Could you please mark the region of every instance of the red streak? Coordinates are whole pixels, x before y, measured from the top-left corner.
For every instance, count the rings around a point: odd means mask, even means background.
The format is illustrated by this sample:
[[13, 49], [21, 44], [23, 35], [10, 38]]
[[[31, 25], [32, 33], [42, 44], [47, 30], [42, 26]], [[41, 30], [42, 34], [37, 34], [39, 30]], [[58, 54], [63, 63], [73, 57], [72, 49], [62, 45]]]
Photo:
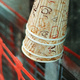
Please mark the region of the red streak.
[[9, 6], [1, 0], [0, 1], [1, 3], [14, 13], [25, 22], [27, 22], [27, 20], [22, 17], [19, 13], [14, 10]]
[[64, 51], [68, 52], [73, 55], [80, 60], [80, 55], [79, 55], [68, 48], [69, 47], [64, 46]]
[[3, 74], [2, 76], [0, 73], [0, 80], [4, 80]]
[[51, 2], [54, 3], [56, 2], [53, 1], [49, 1], [50, 4]]
[[[23, 67], [23, 64], [18, 60], [18, 58], [13, 55], [12, 52], [7, 48], [7, 46], [3, 43], [2, 39], [0, 38], [0, 56], [4, 55], [4, 56], [8, 61], [10, 63], [15, 70], [17, 74], [18, 77], [18, 80], [25, 80], [24, 77], [22, 76], [21, 69], [30, 78], [30, 80], [35, 80], [31, 74]], [[6, 55], [6, 53], [3, 51], [3, 47], [8, 53], [11, 57], [15, 63], [16, 63], [14, 64], [9, 58], [9, 57]], [[2, 67], [1, 68], [2, 64], [0, 65], [0, 71], [2, 71]], [[4, 76], [2, 75], [2, 72], [0, 72], [2, 76], [1, 77]], [[15, 65], [15, 64], [17, 64]], [[1, 59], [1, 58], [0, 58]], [[1, 61], [1, 60], [0, 60]]]

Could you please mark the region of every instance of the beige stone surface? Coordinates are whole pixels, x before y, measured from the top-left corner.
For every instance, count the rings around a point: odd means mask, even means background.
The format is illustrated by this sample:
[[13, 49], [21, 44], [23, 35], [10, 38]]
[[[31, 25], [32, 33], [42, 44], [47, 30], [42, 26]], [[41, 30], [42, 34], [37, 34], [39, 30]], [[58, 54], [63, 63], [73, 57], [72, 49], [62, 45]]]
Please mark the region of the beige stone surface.
[[31, 13], [30, 18], [29, 16], [28, 24], [27, 26], [30, 31], [34, 34], [40, 37], [46, 38], [49, 39], [54, 39], [63, 37], [65, 35], [67, 24], [67, 20], [68, 10], [69, 0], [51, 0], [53, 1], [49, 0], [35, 0]]
[[48, 57], [51, 56], [55, 56], [53, 57], [58, 56], [61, 54], [62, 54], [63, 48], [63, 43], [59, 45], [53, 45], [55, 44], [49, 45], [44, 45], [46, 44], [43, 45], [35, 42], [31, 40], [26, 36], [23, 42], [23, 45], [27, 50], [36, 55]]
[[60, 56], [53, 58], [41, 58], [33, 55], [29, 53], [25, 50], [23, 46], [22, 45], [22, 50], [27, 57], [35, 61], [40, 62], [44, 62], [42, 63], [46, 62], [44, 63], [49, 62], [53, 62], [59, 60], [62, 56], [61, 54]]

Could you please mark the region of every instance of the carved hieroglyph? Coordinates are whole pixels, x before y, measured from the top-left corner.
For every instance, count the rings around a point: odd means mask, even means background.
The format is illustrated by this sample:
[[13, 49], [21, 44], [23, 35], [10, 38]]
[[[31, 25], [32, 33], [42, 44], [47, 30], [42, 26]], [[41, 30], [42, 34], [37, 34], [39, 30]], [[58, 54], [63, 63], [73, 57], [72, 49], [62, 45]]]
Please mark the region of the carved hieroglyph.
[[30, 31], [34, 34], [40, 37], [46, 38], [49, 39], [55, 39], [60, 38], [64, 36], [65, 36], [67, 23], [68, 9], [69, 4], [69, 0], [35, 0], [31, 13], [30, 17], [29, 18], [27, 28], [28, 26], [29, 31]]
[[22, 50], [25, 55], [31, 59], [35, 61], [42, 62], [53, 62], [60, 59], [62, 57], [63, 49], [63, 43], [65, 39], [66, 32], [67, 22], [68, 10], [69, 0], [35, 0], [30, 16], [28, 22], [26, 26], [26, 31], [25, 29], [26, 35], [24, 41], [23, 40]]

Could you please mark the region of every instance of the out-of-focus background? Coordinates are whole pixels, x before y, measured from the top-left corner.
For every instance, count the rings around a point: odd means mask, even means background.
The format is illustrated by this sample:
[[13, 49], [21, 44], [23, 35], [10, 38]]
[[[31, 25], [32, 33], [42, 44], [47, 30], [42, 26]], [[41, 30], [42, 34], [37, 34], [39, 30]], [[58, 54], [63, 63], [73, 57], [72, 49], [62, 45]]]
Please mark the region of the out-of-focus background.
[[[3, 40], [4, 42], [7, 46], [12, 52], [15, 56], [20, 56], [18, 55], [22, 56], [21, 48], [22, 40], [24, 39], [25, 33], [24, 34], [25, 30], [25, 26], [29, 17], [30, 13], [34, 0], [0, 0], [1, 1], [0, 4], [0, 36]], [[80, 55], [80, 1], [78, 0], [70, 0], [69, 12], [68, 23], [68, 32], [66, 37], [66, 41], [65, 41], [64, 45], [71, 49], [71, 50], [75, 52], [79, 55]], [[79, 68], [80, 66], [80, 60], [79, 60], [71, 54], [67, 53], [68, 52], [65, 52], [68, 57], [69, 57], [71, 61], [75, 63], [75, 66], [76, 64]], [[27, 68], [29, 68], [25, 66], [27, 65], [28, 66], [30, 65], [28, 61], [26, 64], [25, 60], [24, 61], [21, 57], [20, 59], [24, 64], [25, 68]], [[40, 67], [41, 65], [44, 69], [45, 67], [45, 64], [43, 64], [35, 63], [37, 67], [41, 68]], [[59, 79], [62, 80], [77, 80], [77, 79]], [[80, 79], [79, 75], [80, 77], [79, 71], [77, 74], [78, 79], [79, 80]], [[41, 78], [39, 77], [41, 76], [37, 75], [37, 72], [34, 74], [38, 76], [38, 78]], [[41, 80], [46, 80], [42, 78], [42, 79], [38, 79]], [[45, 69], [41, 70], [44, 72], [47, 72], [43, 70]], [[5, 79], [8, 80], [13, 80], [11, 79]], [[5, 75], [7, 78], [6, 74]], [[15, 78], [14, 80], [16, 80]], [[28, 80], [27, 78], [26, 80]], [[80, 71], [80, 68], [79, 69]]]

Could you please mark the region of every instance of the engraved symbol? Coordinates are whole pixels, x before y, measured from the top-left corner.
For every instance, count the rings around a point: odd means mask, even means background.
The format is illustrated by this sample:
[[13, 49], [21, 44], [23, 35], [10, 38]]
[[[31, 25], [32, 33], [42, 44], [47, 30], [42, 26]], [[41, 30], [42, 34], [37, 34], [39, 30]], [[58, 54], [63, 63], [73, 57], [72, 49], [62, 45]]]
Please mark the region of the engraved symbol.
[[63, 34], [62, 32], [63, 37], [65, 34], [67, 25], [66, 25], [62, 28]]
[[62, 15], [63, 19], [62, 22], [67, 21], [68, 15], [68, 11], [67, 13], [65, 9]]
[[50, 53], [53, 52], [57, 53], [56, 52], [55, 50], [54, 50], [56, 46], [51, 47], [51, 46], [48, 48]]
[[44, 15], [43, 16], [47, 18], [49, 17], [45, 15]]
[[49, 3], [55, 3], [55, 1], [49, 1]]
[[31, 24], [31, 29], [32, 27], [31, 32], [36, 33], [37, 33], [38, 29], [36, 26], [32, 25]]
[[50, 38], [54, 39], [58, 37], [59, 33], [58, 28], [58, 26], [53, 26], [51, 30], [50, 37]]
[[46, 39], [49, 32], [47, 31], [41, 31], [41, 35], [45, 37]]
[[[39, 6], [40, 2], [40, 0], [35, 0], [33, 7], [33, 14], [35, 17], [35, 12], [36, 12]], [[36, 7], [36, 5], [37, 5], [37, 6]]]
[[59, 17], [55, 17], [51, 20], [53, 20], [53, 22], [57, 22], [58, 18]]
[[50, 7], [44, 6], [39, 7], [42, 8], [41, 13], [44, 14], [49, 14], [53, 11], [52, 10]]
[[61, 1], [62, 4], [66, 4], [66, 2], [65, 1]]

